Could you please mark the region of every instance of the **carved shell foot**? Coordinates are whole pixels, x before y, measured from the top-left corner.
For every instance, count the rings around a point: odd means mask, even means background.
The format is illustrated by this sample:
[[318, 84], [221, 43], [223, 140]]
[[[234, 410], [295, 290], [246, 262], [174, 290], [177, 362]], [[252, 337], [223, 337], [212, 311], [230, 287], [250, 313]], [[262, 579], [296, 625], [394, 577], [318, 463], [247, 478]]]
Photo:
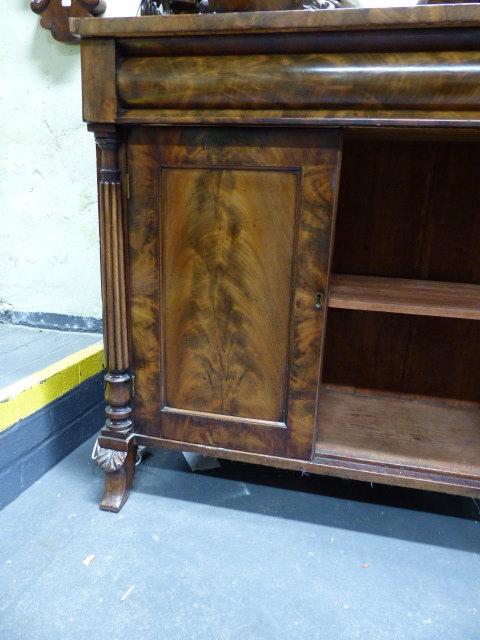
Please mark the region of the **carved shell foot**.
[[100, 447], [98, 448], [97, 461], [98, 465], [106, 472], [113, 472], [118, 470], [124, 463], [127, 456], [127, 452], [123, 452], [104, 448]]

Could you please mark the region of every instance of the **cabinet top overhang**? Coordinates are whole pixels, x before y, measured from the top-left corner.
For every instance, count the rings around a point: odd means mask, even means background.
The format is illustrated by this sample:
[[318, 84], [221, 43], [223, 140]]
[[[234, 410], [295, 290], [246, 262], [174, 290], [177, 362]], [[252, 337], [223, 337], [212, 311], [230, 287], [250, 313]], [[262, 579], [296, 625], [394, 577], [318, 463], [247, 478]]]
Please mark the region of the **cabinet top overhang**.
[[314, 12], [298, 10], [193, 15], [189, 14], [179, 15], [114, 18], [75, 18], [70, 20], [70, 29], [75, 35], [83, 37], [101, 37], [130, 38], [199, 34], [262, 33], [316, 32], [342, 30], [425, 29], [439, 28], [480, 27], [480, 3], [421, 5], [410, 7], [375, 9], [344, 9], [322, 10]]

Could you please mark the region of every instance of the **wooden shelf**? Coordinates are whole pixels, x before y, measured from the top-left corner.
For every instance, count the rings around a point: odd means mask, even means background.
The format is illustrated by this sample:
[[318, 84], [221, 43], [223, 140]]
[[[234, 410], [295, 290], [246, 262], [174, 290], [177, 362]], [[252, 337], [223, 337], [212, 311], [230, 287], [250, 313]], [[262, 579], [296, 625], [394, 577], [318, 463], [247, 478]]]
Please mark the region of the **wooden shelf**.
[[410, 472], [430, 474], [435, 473], [466, 477], [477, 477], [480, 473], [480, 409], [432, 405], [427, 403], [393, 398], [360, 396], [323, 390], [320, 395], [316, 455], [340, 460], [395, 467], [401, 469], [403, 474]]
[[349, 275], [332, 274], [330, 288], [328, 306], [336, 308], [444, 317], [480, 320], [480, 285], [451, 283], [404, 279]]

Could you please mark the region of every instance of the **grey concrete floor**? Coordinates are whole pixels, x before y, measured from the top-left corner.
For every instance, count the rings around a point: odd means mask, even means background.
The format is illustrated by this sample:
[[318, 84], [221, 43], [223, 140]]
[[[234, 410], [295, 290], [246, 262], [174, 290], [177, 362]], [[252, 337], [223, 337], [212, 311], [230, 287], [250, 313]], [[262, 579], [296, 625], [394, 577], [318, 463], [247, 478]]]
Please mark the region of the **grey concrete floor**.
[[[97, 507], [103, 488], [102, 473], [89, 458], [93, 442], [89, 440], [0, 513], [0, 638], [45, 639], [247, 640], [287, 639], [370, 640], [476, 640], [480, 638], [480, 511], [472, 499], [356, 483], [234, 463], [212, 471], [192, 473], [181, 454], [155, 451], [138, 467], [130, 499], [119, 514], [101, 512]], [[94, 558], [87, 567], [82, 562], [93, 553]]]
[[0, 389], [10, 385], [53, 364], [70, 355], [101, 340], [102, 336], [98, 334], [61, 331], [38, 328], [33, 328], [16, 325], [0, 323]]

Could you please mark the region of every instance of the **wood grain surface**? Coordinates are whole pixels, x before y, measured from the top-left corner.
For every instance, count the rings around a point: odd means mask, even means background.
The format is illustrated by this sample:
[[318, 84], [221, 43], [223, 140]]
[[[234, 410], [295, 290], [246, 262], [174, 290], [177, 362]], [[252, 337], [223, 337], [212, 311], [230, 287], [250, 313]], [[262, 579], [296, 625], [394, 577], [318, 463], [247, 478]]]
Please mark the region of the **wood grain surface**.
[[[102, 270], [112, 286], [104, 293], [108, 357], [113, 366], [108, 383], [111, 417], [120, 433], [102, 432], [103, 445], [125, 452], [131, 445], [148, 444], [372, 481], [479, 495], [480, 326], [477, 305], [480, 270], [478, 257], [480, 181], [478, 158], [480, 130], [480, 4], [468, 3], [377, 10], [299, 11], [75, 21], [72, 28], [85, 36], [82, 59], [85, 119], [116, 124], [126, 134], [127, 161], [122, 162], [122, 147], [102, 149], [101, 223]], [[135, 433], [121, 443], [121, 421], [129, 413], [128, 326], [132, 327], [132, 369], [135, 373]], [[131, 182], [127, 225], [121, 211], [126, 164]], [[122, 275], [121, 241], [128, 227], [129, 255]], [[341, 187], [336, 207], [341, 154]]]
[[246, 450], [307, 458], [311, 456], [319, 369], [323, 339], [323, 310], [315, 306], [317, 291], [326, 291], [339, 150], [339, 132], [301, 132], [270, 130], [143, 129], [134, 129], [128, 145], [132, 195], [130, 202], [132, 308], [135, 367], [139, 392], [134, 402], [138, 428], [143, 434], [228, 447], [240, 442]]
[[480, 47], [480, 33], [473, 27], [440, 27], [433, 29], [416, 28], [407, 30], [403, 29], [349, 30], [322, 31], [320, 38], [318, 33], [297, 31], [289, 33], [286, 39], [283, 33], [260, 33], [242, 32], [233, 36], [229, 34], [210, 34], [208, 39], [201, 35], [184, 35], [180, 38], [173, 35], [160, 36], [153, 34], [147, 38], [128, 37], [116, 39], [117, 49], [121, 57], [134, 57], [198, 55], [238, 55], [246, 52], [250, 55], [259, 54], [277, 54], [280, 50], [286, 54], [375, 52], [428, 51], [478, 51]]
[[[126, 249], [128, 238], [125, 202], [122, 185], [122, 168], [124, 156], [123, 136], [113, 125], [98, 124], [89, 128], [94, 132], [98, 150], [97, 154], [99, 182], [98, 186], [99, 204], [99, 220], [101, 263], [101, 273], [105, 363], [106, 371], [105, 378], [106, 422], [102, 434], [113, 442], [117, 439], [125, 442], [132, 434], [131, 408], [130, 403], [132, 393], [130, 368], [131, 362], [131, 351], [129, 317], [129, 293]], [[108, 453], [108, 457], [114, 454]]]
[[480, 94], [480, 56], [477, 52], [424, 52], [319, 54], [194, 56], [130, 58], [120, 61], [117, 74], [118, 93], [123, 106], [129, 108], [192, 109], [267, 109], [271, 108], [298, 109], [369, 109], [373, 108], [439, 110], [477, 108]]
[[99, 39], [97, 40], [81, 40], [81, 64], [83, 81], [82, 85], [82, 98], [83, 118], [86, 122], [101, 123], [114, 123], [119, 110], [115, 79], [117, 63], [117, 53], [114, 39]]
[[371, 30], [381, 27], [387, 29], [401, 29], [446, 27], [479, 26], [479, 3], [467, 4], [421, 5], [414, 7], [378, 8], [325, 11], [292, 11], [239, 13], [212, 15], [180, 15], [132, 18], [70, 19], [71, 32], [84, 36], [147, 37], [153, 35], [209, 33], [256, 32], [326, 31], [340, 29], [364, 29]]
[[288, 350], [291, 309], [289, 303], [291, 286], [299, 183], [299, 170], [190, 168], [163, 168], [161, 177], [163, 237], [163, 278], [166, 284], [164, 301], [165, 359], [167, 372], [166, 403], [171, 407], [283, 422], [285, 418], [285, 373], [288, 369]]
[[322, 379], [324, 383], [338, 386], [347, 391], [360, 393], [364, 395], [388, 396], [409, 399], [429, 397], [434, 402], [451, 406], [480, 402], [480, 369], [478, 365], [478, 353], [480, 349], [480, 329], [478, 321], [461, 320], [449, 318], [419, 317], [410, 315], [331, 309], [329, 312]]
[[388, 140], [349, 140], [345, 141], [335, 238], [335, 248], [332, 268], [335, 273], [342, 274], [480, 284], [480, 262], [478, 258], [478, 239], [480, 235], [480, 218], [477, 211], [477, 204], [480, 200], [480, 168], [476, 160], [480, 148], [477, 142], [444, 142]]
[[[480, 489], [480, 483], [478, 478], [461, 475], [456, 475], [417, 468], [398, 465], [393, 461], [390, 465], [383, 461], [379, 463], [371, 462], [365, 462], [360, 459], [346, 459], [346, 457], [331, 455], [321, 455], [319, 446], [319, 453], [311, 460], [286, 459], [278, 456], [255, 454], [234, 449], [221, 451], [222, 458], [243, 462], [281, 468], [296, 470], [308, 473], [321, 474], [356, 480], [435, 491], [466, 496], [478, 497]], [[209, 456], [219, 456], [219, 451], [215, 446], [201, 445], [178, 441], [161, 439], [150, 436], [137, 435], [136, 440], [137, 444], [146, 446], [172, 449], [178, 451], [190, 451]]]
[[480, 285], [394, 278], [386, 278], [367, 276], [333, 274], [331, 280], [328, 305], [337, 308], [444, 317], [480, 320]]
[[480, 110], [466, 111], [437, 111], [372, 109], [368, 110], [357, 109], [343, 110], [333, 108], [328, 110], [317, 109], [313, 110], [275, 109], [254, 110], [224, 109], [125, 109], [119, 112], [115, 122], [124, 125], [138, 124], [159, 125], [183, 125], [264, 126], [333, 127], [342, 128], [346, 135], [353, 129], [369, 128], [374, 138], [379, 128], [418, 130], [418, 136], [425, 131], [448, 132], [455, 130], [466, 133], [473, 139], [478, 136], [480, 125]]
[[[387, 140], [350, 140], [345, 142], [334, 251], [333, 270], [347, 275], [347, 289], [342, 288], [340, 306], [358, 310], [333, 309], [329, 312], [323, 374], [323, 381], [351, 391], [378, 396], [389, 395], [403, 399], [429, 396], [433, 401], [452, 406], [480, 402], [480, 371], [477, 360], [480, 349], [480, 330], [477, 318], [480, 275], [478, 252], [480, 225], [476, 202], [480, 194], [480, 173], [475, 159], [479, 148], [477, 142]], [[438, 317], [418, 317], [410, 312]], [[333, 283], [333, 306], [337, 305]], [[348, 278], [353, 286], [348, 294]], [[355, 283], [361, 286], [354, 293]]]
[[329, 392], [322, 392], [319, 405], [319, 428], [316, 449], [318, 455], [327, 455], [371, 463], [381, 463], [423, 471], [438, 471], [447, 474], [476, 478], [480, 473], [480, 462], [478, 456], [480, 445], [480, 413], [477, 408], [463, 409], [436, 406], [423, 402], [409, 402], [388, 398], [377, 398]]

